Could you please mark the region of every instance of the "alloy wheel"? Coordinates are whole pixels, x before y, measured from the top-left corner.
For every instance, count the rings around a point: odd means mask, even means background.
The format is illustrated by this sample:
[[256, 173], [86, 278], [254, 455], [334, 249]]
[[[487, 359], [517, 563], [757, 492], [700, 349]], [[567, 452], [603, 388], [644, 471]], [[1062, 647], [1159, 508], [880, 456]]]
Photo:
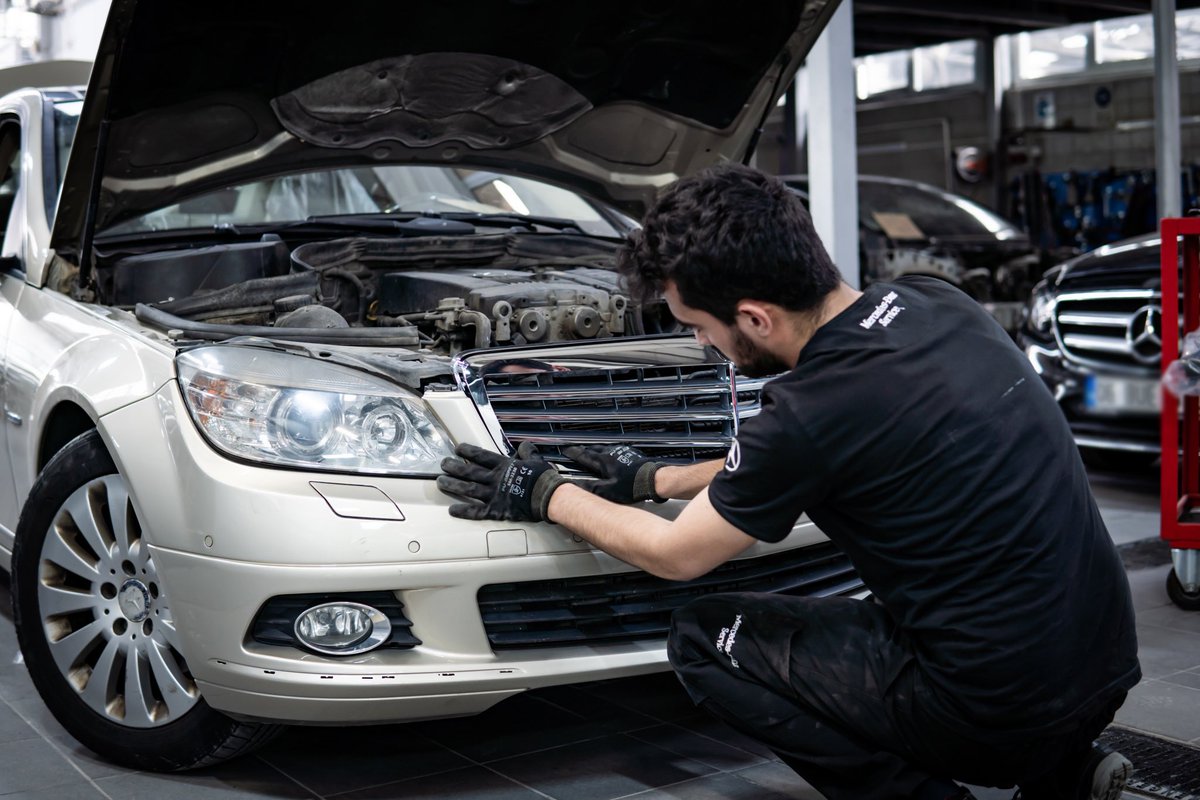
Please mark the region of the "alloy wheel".
[[168, 601], [122, 477], [111, 473], [76, 488], [57, 512], [42, 544], [37, 592], [40, 617], [49, 650], [58, 669], [91, 710], [115, 723], [134, 728], [155, 728], [181, 718], [195, 706], [201, 696], [178, 648], [178, 640]]

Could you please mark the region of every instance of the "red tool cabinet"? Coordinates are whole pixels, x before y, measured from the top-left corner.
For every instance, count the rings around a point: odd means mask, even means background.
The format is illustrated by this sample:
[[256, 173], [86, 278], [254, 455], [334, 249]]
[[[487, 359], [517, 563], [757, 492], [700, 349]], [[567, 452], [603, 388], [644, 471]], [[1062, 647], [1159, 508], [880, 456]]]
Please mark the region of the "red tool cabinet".
[[[1168, 577], [1167, 588], [1172, 601], [1184, 608], [1200, 611], [1200, 396], [1177, 397], [1163, 387], [1161, 422], [1161, 536], [1172, 548], [1173, 569]], [[1162, 371], [1179, 357], [1183, 334], [1200, 329], [1200, 217], [1164, 218], [1161, 223]]]

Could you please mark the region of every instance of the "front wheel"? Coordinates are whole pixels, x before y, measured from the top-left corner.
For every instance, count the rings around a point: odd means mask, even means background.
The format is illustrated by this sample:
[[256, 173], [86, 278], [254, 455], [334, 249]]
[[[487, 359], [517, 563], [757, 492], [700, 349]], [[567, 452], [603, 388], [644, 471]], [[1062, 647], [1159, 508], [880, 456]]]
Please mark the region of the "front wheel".
[[35, 687], [57, 720], [83, 744], [108, 759], [140, 770], [175, 771], [210, 765], [242, 754], [268, 741], [280, 726], [238, 722], [213, 710], [203, 701], [180, 650], [168, 593], [159, 576], [126, 485], [97, 432], [91, 431], [76, 438], [50, 461], [32, 489], [18, 525], [12, 563], [14, 615], [19, 644]]

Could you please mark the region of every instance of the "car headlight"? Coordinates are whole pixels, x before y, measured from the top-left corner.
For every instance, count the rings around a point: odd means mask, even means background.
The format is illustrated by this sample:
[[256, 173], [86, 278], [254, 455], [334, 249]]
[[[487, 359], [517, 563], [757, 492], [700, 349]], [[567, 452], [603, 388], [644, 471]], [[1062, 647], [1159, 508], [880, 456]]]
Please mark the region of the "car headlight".
[[1026, 310], [1026, 324], [1034, 331], [1045, 334], [1050, 331], [1056, 304], [1056, 299], [1047, 282], [1043, 281], [1034, 287], [1029, 305]]
[[186, 405], [201, 434], [216, 448], [232, 456], [275, 465], [327, 471], [415, 475], [439, 475], [441, 459], [452, 454], [448, 438], [417, 396], [386, 381], [347, 367], [262, 348], [213, 345], [182, 352], [176, 359], [178, 379]]

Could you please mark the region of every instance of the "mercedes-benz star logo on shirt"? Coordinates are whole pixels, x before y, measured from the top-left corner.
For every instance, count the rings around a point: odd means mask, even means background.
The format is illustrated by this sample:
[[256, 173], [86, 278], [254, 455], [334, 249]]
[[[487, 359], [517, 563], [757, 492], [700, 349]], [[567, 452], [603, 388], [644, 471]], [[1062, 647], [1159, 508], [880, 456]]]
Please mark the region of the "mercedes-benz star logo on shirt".
[[741, 456], [739, 442], [735, 439], [733, 441], [726, 459], [725, 470], [732, 472], [737, 470], [740, 465]]
[[1137, 310], [1131, 318], [1127, 326], [1126, 337], [1131, 353], [1136, 360], [1144, 364], [1154, 364], [1160, 360], [1162, 347], [1161, 330], [1161, 309], [1156, 306], [1148, 305]]

